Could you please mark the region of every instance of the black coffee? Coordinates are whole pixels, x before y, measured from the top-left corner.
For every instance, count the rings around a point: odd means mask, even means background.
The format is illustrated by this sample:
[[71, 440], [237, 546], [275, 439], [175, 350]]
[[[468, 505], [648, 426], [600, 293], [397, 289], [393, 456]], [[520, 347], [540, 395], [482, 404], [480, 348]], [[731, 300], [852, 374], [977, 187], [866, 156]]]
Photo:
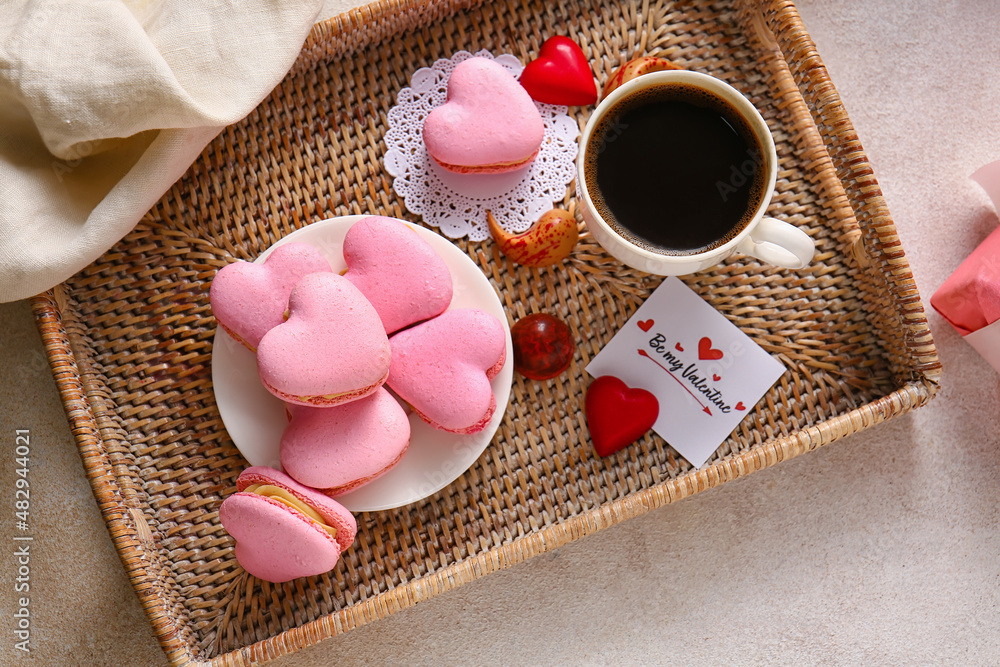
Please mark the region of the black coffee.
[[589, 138], [585, 168], [587, 188], [598, 212], [617, 232], [640, 247], [667, 254], [691, 254], [722, 245], [741, 231], [757, 211], [764, 193], [766, 173], [757, 137], [742, 116], [726, 101], [703, 89], [688, 85], [666, 84], [650, 87], [617, 103], [606, 113]]

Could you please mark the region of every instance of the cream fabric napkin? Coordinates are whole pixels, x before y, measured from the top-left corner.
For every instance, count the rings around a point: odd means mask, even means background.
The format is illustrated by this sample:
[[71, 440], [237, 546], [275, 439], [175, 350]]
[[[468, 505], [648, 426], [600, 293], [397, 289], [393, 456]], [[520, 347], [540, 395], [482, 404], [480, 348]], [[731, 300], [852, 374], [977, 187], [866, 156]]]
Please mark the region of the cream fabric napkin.
[[89, 264], [124, 236], [181, 175], [222, 128], [243, 118], [277, 85], [293, 63], [322, 5], [322, 0], [200, 0], [8, 0], [0, 4], [0, 302], [24, 299], [54, 286]]

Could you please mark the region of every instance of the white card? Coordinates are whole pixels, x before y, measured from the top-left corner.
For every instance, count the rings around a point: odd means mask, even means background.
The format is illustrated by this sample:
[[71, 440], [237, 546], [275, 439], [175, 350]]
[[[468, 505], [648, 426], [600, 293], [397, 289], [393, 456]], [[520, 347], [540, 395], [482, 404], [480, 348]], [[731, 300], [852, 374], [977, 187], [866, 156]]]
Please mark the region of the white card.
[[594, 377], [613, 375], [631, 387], [649, 390], [659, 401], [659, 413], [652, 429], [697, 468], [705, 463], [786, 369], [781, 364], [675, 276], [662, 283], [585, 369]]

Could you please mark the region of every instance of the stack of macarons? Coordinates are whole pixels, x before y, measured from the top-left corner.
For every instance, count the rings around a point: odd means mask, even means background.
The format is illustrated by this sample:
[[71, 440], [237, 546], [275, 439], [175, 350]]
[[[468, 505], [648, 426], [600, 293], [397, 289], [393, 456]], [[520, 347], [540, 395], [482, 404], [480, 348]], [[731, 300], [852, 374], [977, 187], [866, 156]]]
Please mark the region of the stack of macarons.
[[[284, 474], [253, 467], [241, 474], [237, 493], [226, 500], [219, 515], [228, 532], [238, 541], [273, 526], [279, 533], [297, 529], [299, 542], [319, 544], [325, 528], [314, 517], [351, 515], [332, 499], [378, 478], [401, 460], [410, 442], [410, 424], [404, 407], [387, 387], [425, 421], [436, 428], [455, 433], [474, 433], [486, 428], [496, 408], [490, 381], [505, 362], [506, 338], [502, 323], [490, 314], [474, 309], [448, 310], [454, 289], [448, 266], [422, 237], [402, 221], [376, 216], [361, 219], [348, 230], [342, 247], [347, 270], [337, 275], [319, 250], [303, 243], [287, 243], [275, 249], [262, 264], [238, 261], [219, 270], [210, 289], [210, 303], [221, 328], [255, 353], [261, 382], [268, 391], [285, 402], [288, 421], [280, 442], [280, 459]], [[337, 562], [329, 546], [323, 549], [330, 554], [283, 567], [268, 567], [263, 552], [278, 554], [285, 542], [275, 537], [273, 546], [252, 551], [238, 546], [235, 554], [249, 573], [276, 582], [327, 571]], [[342, 524], [334, 541], [344, 550], [355, 534]]]

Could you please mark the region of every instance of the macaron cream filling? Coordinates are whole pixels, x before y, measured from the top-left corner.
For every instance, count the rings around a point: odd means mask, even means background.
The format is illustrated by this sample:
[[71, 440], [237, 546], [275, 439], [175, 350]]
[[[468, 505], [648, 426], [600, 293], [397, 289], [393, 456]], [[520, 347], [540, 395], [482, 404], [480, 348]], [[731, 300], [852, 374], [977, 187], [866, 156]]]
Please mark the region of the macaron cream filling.
[[301, 513], [329, 533], [331, 537], [336, 537], [336, 528], [327, 524], [315, 510], [286, 490], [277, 486], [261, 483], [256, 483], [245, 488], [243, 492], [252, 493], [266, 497], [284, 504]]
[[434, 159], [446, 170], [458, 173], [472, 173], [480, 171], [500, 170], [505, 171], [509, 171], [532, 162], [538, 155], [540, 148], [527, 157], [513, 161], [491, 163], [484, 165], [460, 165], [447, 163], [434, 157]]

